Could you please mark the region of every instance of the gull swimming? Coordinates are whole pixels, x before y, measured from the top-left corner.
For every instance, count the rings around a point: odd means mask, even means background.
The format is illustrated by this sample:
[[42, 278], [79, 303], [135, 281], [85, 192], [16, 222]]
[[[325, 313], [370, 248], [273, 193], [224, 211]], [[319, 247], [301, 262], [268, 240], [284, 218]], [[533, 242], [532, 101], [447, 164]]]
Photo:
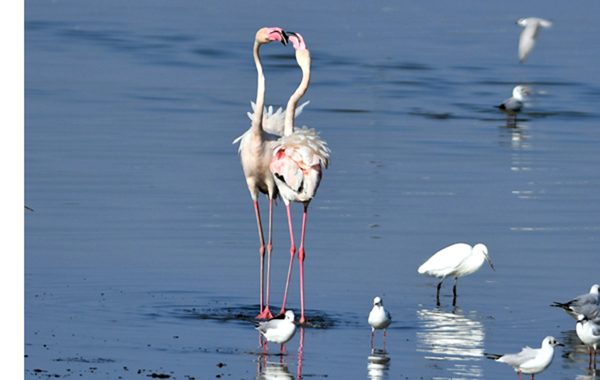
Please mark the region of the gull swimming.
[[523, 95], [529, 95], [529, 93], [524, 86], [518, 85], [513, 89], [513, 93], [511, 98], [506, 99], [500, 106], [494, 106], [501, 110], [507, 117], [507, 123], [509, 123], [509, 118], [513, 116], [515, 117], [514, 121], [516, 125], [517, 116], [521, 111], [523, 107]]
[[528, 18], [523, 18], [517, 21], [517, 24], [525, 28], [520, 36], [519, 43], [519, 60], [521, 64], [528, 55], [535, 44], [535, 40], [540, 29], [541, 26], [547, 28], [552, 25], [552, 21], [547, 20], [539, 18], [532, 17]]
[[391, 324], [391, 314], [384, 308], [383, 303], [380, 297], [375, 297], [373, 303], [373, 307], [370, 313], [368, 319], [368, 323], [372, 326], [371, 347], [373, 349], [373, 343], [374, 333], [376, 329], [383, 329], [383, 338], [384, 346], [385, 348], [386, 331], [387, 327]]
[[495, 269], [488, 255], [487, 248], [484, 244], [477, 244], [473, 247], [464, 243], [457, 243], [443, 249], [436, 253], [418, 268], [418, 273], [425, 274], [436, 277], [441, 278], [441, 280], [437, 287], [437, 304], [440, 305], [439, 296], [442, 283], [446, 277], [455, 276], [453, 291], [454, 295], [453, 305], [455, 305], [457, 295], [456, 288], [458, 278], [472, 273], [481, 268], [485, 260], [489, 262], [494, 272]]
[[294, 337], [296, 331], [295, 316], [292, 310], [286, 310], [284, 319], [274, 318], [264, 322], [260, 322], [256, 328], [266, 339], [267, 341], [276, 343], [281, 345], [281, 352], [284, 353], [284, 345]]
[[485, 356], [498, 362], [505, 363], [511, 366], [517, 373], [520, 379], [523, 380], [520, 373], [532, 375], [532, 380], [534, 380], [534, 375], [542, 372], [550, 366], [553, 360], [555, 346], [564, 346], [563, 344], [558, 342], [552, 336], [548, 336], [542, 341], [541, 348], [535, 349], [526, 346], [521, 352], [513, 354], [498, 355], [496, 354], [484, 353]]
[[583, 294], [578, 296], [574, 299], [565, 303], [555, 302], [551, 306], [561, 308], [574, 318], [577, 319], [579, 314], [583, 314], [590, 320], [596, 323], [600, 323], [600, 300], [599, 285], [595, 283], [591, 288], [589, 293]]

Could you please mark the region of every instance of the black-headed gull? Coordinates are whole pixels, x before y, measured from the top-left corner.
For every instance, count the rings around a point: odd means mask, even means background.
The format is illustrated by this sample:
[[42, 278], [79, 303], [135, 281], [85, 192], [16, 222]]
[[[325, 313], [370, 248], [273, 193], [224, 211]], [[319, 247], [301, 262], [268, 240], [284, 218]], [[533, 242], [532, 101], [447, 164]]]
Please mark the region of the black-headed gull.
[[594, 352], [593, 361], [594, 365], [593, 368], [596, 370], [596, 358], [597, 350], [600, 345], [600, 325], [597, 324], [589, 320], [585, 315], [581, 314], [578, 317], [578, 321], [576, 325], [576, 332], [580, 340], [588, 347], [590, 357], [589, 368], [590, 370], [592, 367], [592, 348]]
[[385, 348], [386, 329], [391, 323], [392, 318], [390, 313], [384, 308], [383, 303], [380, 297], [374, 297], [373, 307], [370, 313], [369, 312], [368, 322], [372, 327], [371, 346], [373, 349], [373, 343], [374, 333], [376, 329], [382, 329], [384, 333], [384, 346]]
[[596, 323], [600, 323], [600, 300], [599, 285], [595, 283], [591, 288], [589, 293], [583, 294], [578, 296], [574, 299], [565, 303], [555, 302], [551, 306], [561, 308], [574, 318], [577, 319], [579, 314], [583, 314], [590, 320]]
[[515, 125], [517, 120], [517, 116], [521, 111], [523, 107], [523, 95], [529, 95], [529, 93], [524, 86], [518, 85], [513, 89], [513, 93], [511, 98], [506, 99], [501, 105], [495, 107], [499, 108], [507, 117], [507, 123], [509, 122], [509, 118], [515, 116]]
[[292, 310], [286, 310], [284, 319], [276, 318], [271, 319], [265, 322], [260, 322], [256, 328], [266, 339], [267, 341], [276, 343], [281, 345], [281, 352], [284, 353], [284, 345], [294, 337], [296, 331], [295, 316]]
[[540, 18], [531, 17], [529, 18], [523, 18], [517, 21], [517, 24], [525, 28], [520, 36], [519, 43], [519, 60], [521, 64], [530, 52], [533, 47], [535, 43], [535, 40], [539, 31], [540, 27], [549, 27], [552, 25], [552, 21], [545, 20]]
[[537, 349], [534, 349], [527, 346], [518, 353], [501, 355], [484, 353], [485, 356], [498, 362], [505, 363], [513, 367], [521, 380], [523, 380], [520, 374], [523, 373], [532, 375], [532, 380], [534, 380], [534, 375], [542, 372], [550, 366], [553, 360], [555, 346], [564, 346], [563, 344], [558, 342], [552, 336], [548, 336], [542, 341], [541, 348]]
[[467, 244], [461, 243], [456, 243], [437, 252], [418, 268], [419, 273], [437, 277], [442, 279], [437, 287], [437, 304], [440, 305], [439, 295], [442, 283], [446, 277], [453, 276], [455, 277], [453, 292], [454, 296], [453, 305], [455, 305], [457, 296], [456, 287], [458, 277], [464, 276], [472, 273], [480, 269], [486, 259], [494, 271], [496, 271], [488, 255], [487, 248], [484, 244], [477, 244], [473, 247]]

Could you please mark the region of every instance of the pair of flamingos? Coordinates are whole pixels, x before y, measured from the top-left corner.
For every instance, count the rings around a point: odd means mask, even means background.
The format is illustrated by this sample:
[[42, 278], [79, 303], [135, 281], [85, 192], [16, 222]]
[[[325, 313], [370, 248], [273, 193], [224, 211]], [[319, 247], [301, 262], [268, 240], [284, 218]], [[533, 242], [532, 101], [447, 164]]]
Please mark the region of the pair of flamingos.
[[[298, 253], [300, 272], [301, 312], [300, 323], [305, 323], [304, 306], [304, 297], [303, 264], [305, 256], [304, 243], [307, 209], [310, 202], [315, 195], [322, 176], [322, 167], [328, 168], [330, 150], [313, 129], [294, 127], [294, 118], [303, 106], [296, 108], [299, 101], [307, 91], [310, 80], [311, 56], [301, 35], [297, 33], [289, 32], [289, 37], [280, 27], [261, 28], [257, 33], [253, 50], [258, 76], [257, 97], [253, 115], [249, 114], [252, 120], [250, 129], [233, 142], [240, 142], [239, 151], [246, 181], [254, 204], [261, 246], [260, 251], [261, 260], [260, 275], [260, 313], [256, 318], [267, 319], [272, 317], [269, 307], [270, 262], [272, 249], [272, 219], [273, 199], [280, 195], [286, 205], [291, 243], [290, 252], [291, 256], [282, 308], [280, 314], [284, 313], [295, 251], [295, 247], [289, 202], [303, 203], [304, 209], [301, 241]], [[292, 42], [296, 52], [296, 59], [302, 71], [302, 81], [288, 101], [284, 117], [279, 113], [265, 112], [265, 80], [259, 54], [260, 46], [274, 41], [279, 41], [286, 45], [288, 40]], [[269, 200], [269, 237], [266, 246], [264, 237], [258, 203], [259, 192], [266, 194]], [[268, 256], [267, 269], [266, 299], [263, 299], [264, 291], [264, 267], [265, 249]]]

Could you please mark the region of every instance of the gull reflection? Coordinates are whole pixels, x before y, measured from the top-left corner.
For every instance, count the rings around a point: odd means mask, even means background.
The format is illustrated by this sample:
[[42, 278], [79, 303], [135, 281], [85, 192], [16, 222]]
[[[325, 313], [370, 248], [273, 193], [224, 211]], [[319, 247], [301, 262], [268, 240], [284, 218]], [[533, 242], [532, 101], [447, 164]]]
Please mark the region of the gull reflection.
[[271, 362], [267, 360], [269, 356], [262, 356], [259, 360], [259, 372], [256, 378], [258, 380], [293, 380], [294, 376], [289, 372], [288, 365], [283, 359], [279, 362]]
[[367, 367], [368, 373], [368, 378], [373, 380], [387, 378], [390, 364], [390, 358], [385, 356], [387, 352], [384, 350], [372, 349], [371, 353], [368, 357], [368, 363]]
[[446, 368], [454, 374], [450, 378], [483, 377], [483, 371], [480, 365], [468, 362], [481, 360], [483, 356], [485, 336], [482, 323], [478, 321], [475, 312], [466, 317], [460, 308], [456, 308], [450, 313], [444, 312], [437, 308], [432, 310], [423, 309], [417, 312], [421, 327], [421, 331], [417, 331], [418, 351], [426, 353], [425, 359], [453, 362], [452, 367]]
[[[297, 357], [298, 362], [297, 365], [297, 376], [295, 377], [290, 372], [289, 365], [286, 361], [286, 358], [293, 358], [293, 355], [285, 354], [267, 354], [263, 353], [258, 355], [258, 359], [256, 361], [258, 364], [257, 375], [256, 380], [293, 380], [302, 378], [301, 370], [302, 368], [304, 338], [304, 329], [300, 327], [300, 344]], [[278, 357], [280, 361], [272, 361], [268, 359]]]

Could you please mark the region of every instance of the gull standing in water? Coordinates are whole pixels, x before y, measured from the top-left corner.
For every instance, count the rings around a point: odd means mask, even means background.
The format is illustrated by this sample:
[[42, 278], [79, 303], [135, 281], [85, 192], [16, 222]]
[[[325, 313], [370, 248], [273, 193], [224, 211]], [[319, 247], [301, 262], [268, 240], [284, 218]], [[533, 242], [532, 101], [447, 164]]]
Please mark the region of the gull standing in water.
[[473, 247], [467, 244], [461, 243], [457, 243], [443, 249], [436, 253], [417, 269], [419, 273], [441, 278], [441, 280], [437, 287], [437, 304], [440, 305], [439, 295], [442, 283], [446, 277], [455, 276], [453, 291], [454, 294], [453, 305], [455, 307], [457, 294], [456, 289], [458, 278], [472, 273], [480, 269], [486, 259], [494, 271], [496, 271], [487, 253], [487, 247], [483, 244], [477, 244]]
[[383, 329], [383, 346], [385, 351], [386, 328], [391, 324], [392, 317], [390, 313], [384, 308], [383, 303], [380, 297], [375, 297], [373, 303], [373, 307], [370, 313], [368, 319], [368, 323], [372, 326], [371, 344], [371, 348], [373, 348], [373, 343], [374, 333], [376, 329]]
[[554, 302], [551, 306], [561, 308], [575, 319], [581, 314], [585, 315], [589, 320], [600, 324], [600, 301], [599, 284], [594, 284], [591, 288], [589, 293], [580, 295], [574, 299], [565, 303]]
[[527, 346], [518, 353], [501, 355], [484, 353], [485, 356], [498, 362], [505, 363], [513, 367], [521, 380], [523, 380], [520, 373], [532, 375], [532, 380], [534, 380], [534, 375], [542, 372], [550, 366], [553, 360], [554, 350], [554, 346], [564, 346], [563, 344], [558, 342], [551, 336], [547, 336], [542, 342], [540, 349], [534, 349]]
[[510, 122], [510, 117], [514, 116], [514, 124], [516, 125], [517, 120], [517, 116], [521, 111], [523, 107], [523, 95], [529, 95], [529, 93], [524, 86], [519, 85], [514, 88], [512, 97], [507, 99], [499, 106], [494, 106], [500, 109], [507, 117], [507, 124], [511, 123]]
[[580, 313], [576, 326], [576, 332], [580, 340], [588, 347], [590, 359], [589, 364], [589, 369], [592, 369], [592, 348], [594, 352], [593, 359], [593, 368], [596, 370], [596, 360], [597, 350], [600, 345], [600, 325], [597, 324], [590, 320], [584, 315]]
[[266, 339], [267, 341], [276, 343], [281, 345], [281, 353], [285, 352], [284, 345], [292, 339], [296, 331], [295, 316], [292, 310], [286, 310], [284, 319], [276, 318], [271, 319], [265, 322], [260, 322], [256, 328]]
[[519, 43], [519, 60], [521, 64], [528, 55], [535, 44], [535, 40], [540, 29], [541, 26], [547, 28], [552, 25], [552, 21], [545, 20], [540, 18], [531, 17], [529, 18], [523, 18], [517, 21], [517, 24], [525, 28], [520, 36]]

